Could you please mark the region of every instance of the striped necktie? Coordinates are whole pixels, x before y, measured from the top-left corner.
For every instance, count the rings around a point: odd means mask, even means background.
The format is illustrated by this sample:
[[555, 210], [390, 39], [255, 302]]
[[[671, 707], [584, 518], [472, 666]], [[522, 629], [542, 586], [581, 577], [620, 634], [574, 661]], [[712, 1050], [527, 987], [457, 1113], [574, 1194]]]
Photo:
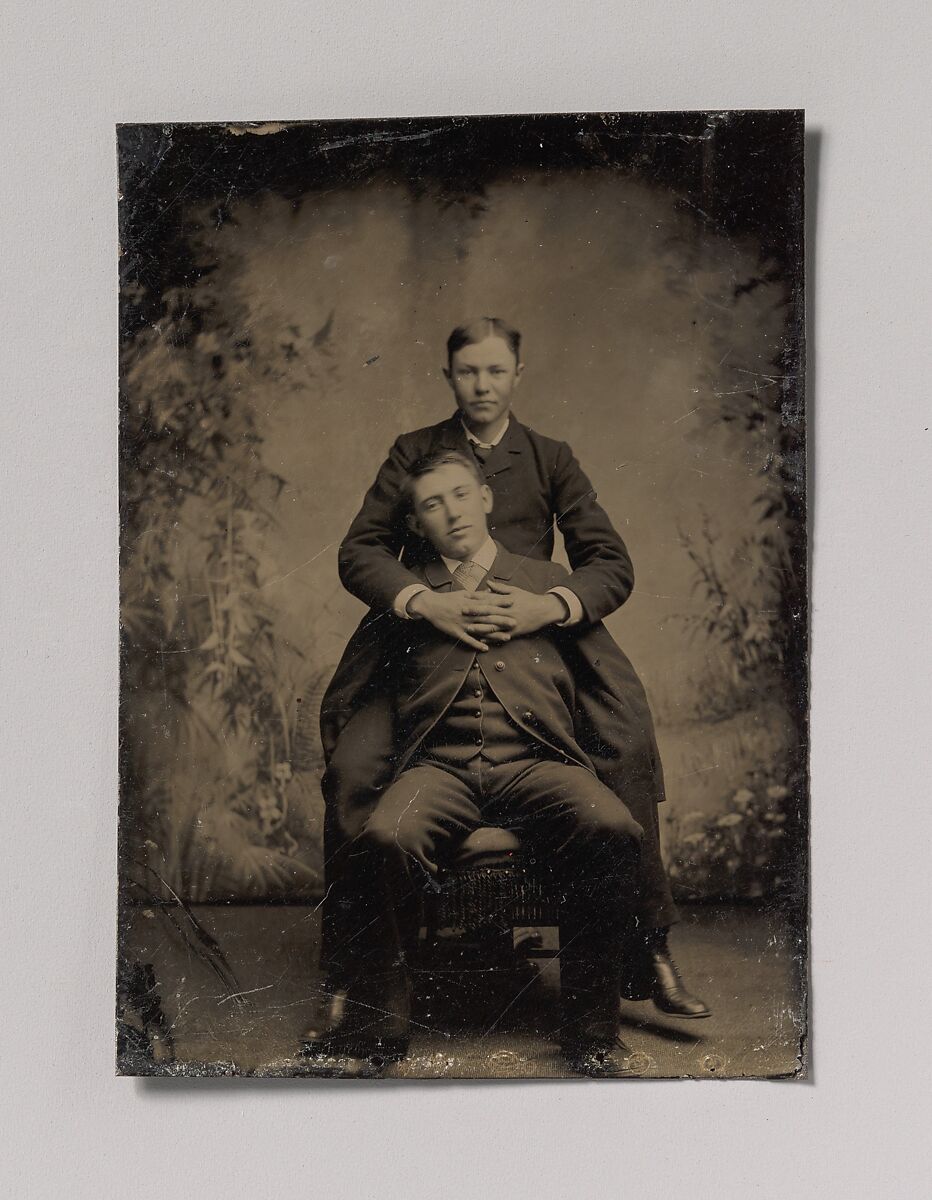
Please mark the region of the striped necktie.
[[476, 590], [485, 578], [486, 570], [471, 560], [465, 560], [456, 567], [453, 573], [454, 580], [467, 591]]

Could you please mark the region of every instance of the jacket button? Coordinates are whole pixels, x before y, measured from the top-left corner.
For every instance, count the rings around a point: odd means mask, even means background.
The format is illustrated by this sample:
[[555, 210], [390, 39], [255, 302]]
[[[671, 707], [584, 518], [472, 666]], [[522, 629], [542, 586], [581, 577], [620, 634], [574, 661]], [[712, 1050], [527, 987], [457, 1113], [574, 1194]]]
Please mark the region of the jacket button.
[[523, 719], [526, 721], [531, 721], [535, 718], [533, 712], [529, 711], [525, 711], [523, 714]]
[[505, 663], [500, 660], [495, 662], [494, 666], [496, 671], [501, 672], [505, 671]]

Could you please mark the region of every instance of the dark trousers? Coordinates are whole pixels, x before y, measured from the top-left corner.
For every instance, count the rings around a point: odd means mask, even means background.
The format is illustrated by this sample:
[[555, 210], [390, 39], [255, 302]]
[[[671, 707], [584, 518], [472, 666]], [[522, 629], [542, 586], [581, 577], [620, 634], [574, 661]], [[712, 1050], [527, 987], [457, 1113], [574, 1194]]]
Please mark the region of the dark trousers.
[[461, 768], [424, 762], [403, 772], [387, 789], [363, 828], [355, 849], [372, 864], [366, 914], [349, 946], [357, 978], [383, 976], [413, 954], [419, 928], [421, 895], [468, 834], [484, 823], [511, 828], [552, 873], [561, 896], [560, 961], [564, 1040], [571, 1041], [579, 1030], [611, 1040], [617, 1024], [619, 948], [630, 906], [642, 829], [618, 798], [583, 767], [539, 758], [494, 767], [486, 763]]
[[[394, 740], [391, 705], [388, 695], [368, 692], [333, 742], [328, 767], [322, 782], [326, 808], [324, 845], [326, 869], [321, 963], [336, 986], [344, 974], [342, 959], [344, 949], [355, 941], [365, 920], [366, 893], [372, 886], [372, 873], [355, 841], [374, 812], [389, 783], [393, 769], [392, 748]], [[678, 919], [661, 857], [657, 806], [650, 788], [636, 785], [620, 799], [643, 830], [641, 853], [631, 903], [631, 915], [636, 929], [666, 928]]]

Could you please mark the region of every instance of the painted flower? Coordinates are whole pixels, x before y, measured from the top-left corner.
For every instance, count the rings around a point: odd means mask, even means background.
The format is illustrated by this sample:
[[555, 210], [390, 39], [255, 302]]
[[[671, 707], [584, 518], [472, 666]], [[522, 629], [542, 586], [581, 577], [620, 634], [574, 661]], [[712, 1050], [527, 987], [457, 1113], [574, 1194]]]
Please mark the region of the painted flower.
[[754, 802], [754, 795], [752, 791], [747, 788], [743, 788], [736, 791], [731, 801], [739, 808], [746, 809]]
[[767, 798], [772, 801], [780, 801], [786, 799], [790, 794], [789, 789], [781, 785], [772, 785], [766, 789]]
[[741, 823], [743, 819], [742, 813], [728, 813], [718, 819], [717, 824], [720, 827], [733, 827]]

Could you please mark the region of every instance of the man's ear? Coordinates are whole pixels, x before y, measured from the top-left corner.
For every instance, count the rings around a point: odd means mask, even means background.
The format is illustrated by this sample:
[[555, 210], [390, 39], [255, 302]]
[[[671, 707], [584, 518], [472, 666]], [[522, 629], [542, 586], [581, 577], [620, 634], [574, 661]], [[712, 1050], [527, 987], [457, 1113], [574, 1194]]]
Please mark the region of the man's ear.
[[515, 381], [514, 386], [517, 387], [521, 380], [524, 369], [524, 364], [520, 362], [516, 364]]
[[446, 367], [442, 367], [442, 372], [448, 384], [453, 387], [452, 373], [449, 367], [445, 366]]
[[486, 514], [490, 514], [493, 510], [494, 498], [491, 488], [487, 484], [483, 484], [480, 490], [480, 494], [482, 499], [483, 510]]
[[417, 536], [420, 537], [424, 536], [416, 515], [414, 512], [408, 512], [405, 519], [409, 529]]

